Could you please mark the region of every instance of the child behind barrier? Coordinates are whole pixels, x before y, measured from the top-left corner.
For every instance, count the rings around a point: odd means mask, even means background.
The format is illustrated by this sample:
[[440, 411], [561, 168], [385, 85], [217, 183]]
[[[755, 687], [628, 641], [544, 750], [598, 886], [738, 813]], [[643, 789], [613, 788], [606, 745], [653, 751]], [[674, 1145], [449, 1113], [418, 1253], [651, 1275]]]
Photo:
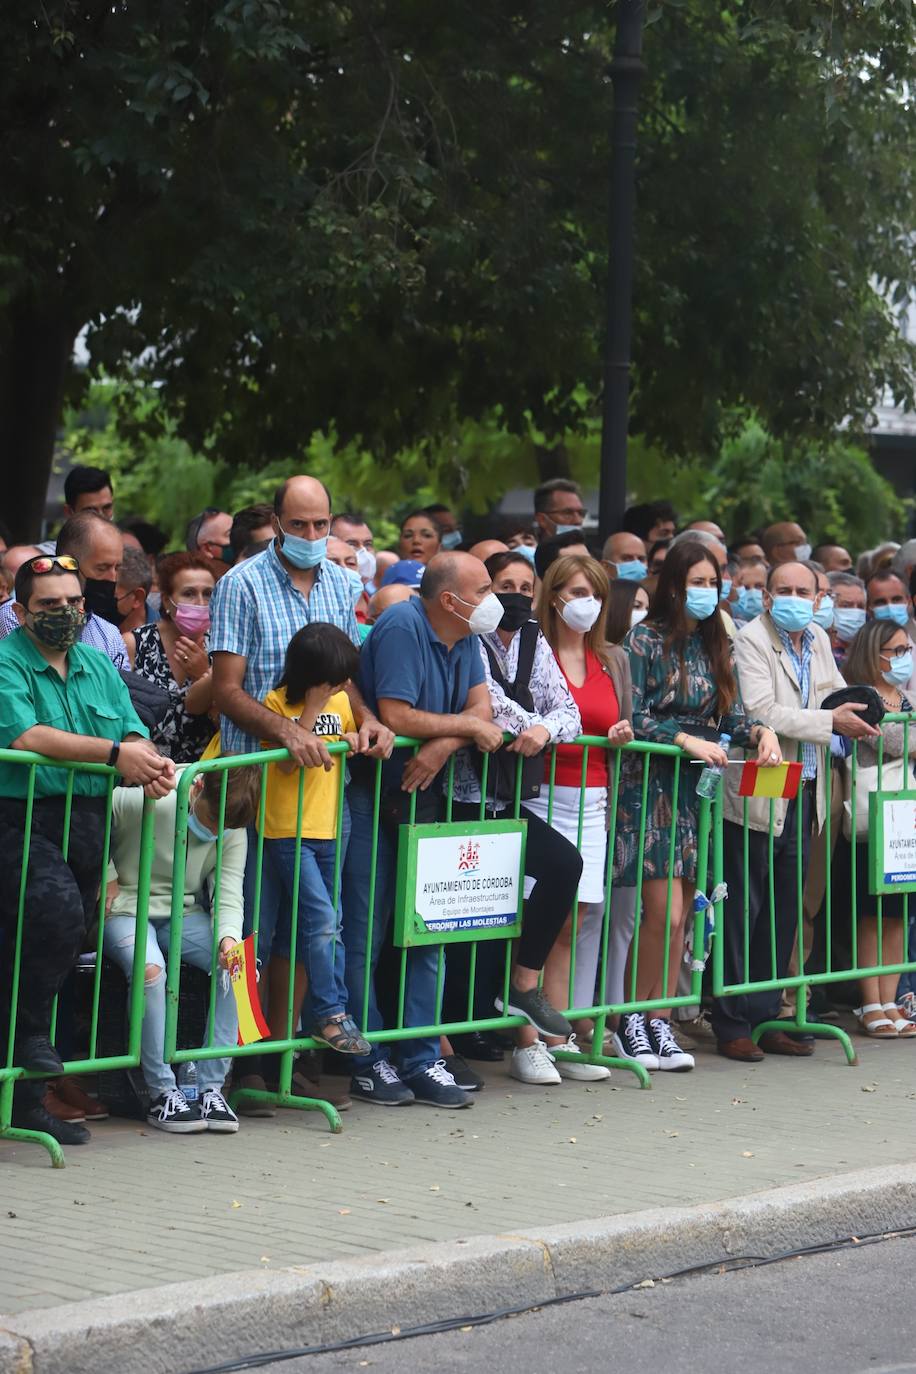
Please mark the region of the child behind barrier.
[[[295, 1034], [307, 985], [314, 1024], [311, 1034], [325, 1046], [346, 1054], [367, 1054], [371, 1048], [346, 1010], [347, 996], [339, 901], [335, 901], [335, 870], [341, 871], [349, 834], [349, 816], [344, 802], [341, 829], [337, 830], [343, 754], [335, 753], [324, 765], [300, 770], [292, 760], [271, 764], [268, 769], [264, 831], [264, 879], [276, 893], [281, 913], [275, 933], [270, 965], [268, 1021], [273, 1039], [287, 1039], [294, 886], [298, 870], [296, 945], [291, 1031]], [[348, 636], [332, 625], [315, 622], [298, 631], [289, 643], [282, 677], [276, 689], [268, 694], [263, 705], [330, 743], [344, 740], [353, 752], [358, 749], [357, 727], [344, 686], [358, 671], [359, 655]]]
[[[170, 1133], [236, 1132], [240, 1123], [221, 1092], [229, 1067], [229, 1059], [202, 1059], [196, 1064], [200, 1101], [188, 1101], [164, 1055], [166, 961], [169, 945], [177, 792], [173, 792], [156, 804], [155, 843], [151, 875], [145, 975], [145, 1005], [141, 1042], [141, 1068], [152, 1099], [146, 1121], [156, 1128]], [[212, 975], [213, 923], [211, 908], [216, 864], [222, 773], [210, 772], [195, 777], [190, 789], [181, 950], [182, 959]], [[133, 968], [143, 800], [142, 789], [121, 787], [113, 793], [111, 856], [119, 887], [104, 928], [104, 951], [131, 980]], [[242, 884], [247, 852], [246, 826], [254, 822], [258, 808], [261, 776], [256, 768], [243, 767], [228, 770], [218, 907], [218, 970], [227, 969], [226, 951], [241, 938], [243, 913]], [[213, 1044], [235, 1045], [238, 1031], [235, 1001], [228, 979], [221, 976], [214, 999]]]

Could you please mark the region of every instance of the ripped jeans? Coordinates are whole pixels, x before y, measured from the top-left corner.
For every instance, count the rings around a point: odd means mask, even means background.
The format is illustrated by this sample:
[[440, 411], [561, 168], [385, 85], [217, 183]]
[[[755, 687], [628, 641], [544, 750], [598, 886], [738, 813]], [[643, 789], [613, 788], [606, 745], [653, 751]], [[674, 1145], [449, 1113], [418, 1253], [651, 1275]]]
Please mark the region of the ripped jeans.
[[[150, 919], [147, 934], [145, 1004], [141, 1041], [141, 1067], [150, 1094], [155, 1099], [176, 1087], [176, 1076], [163, 1059], [166, 997], [166, 956], [169, 948], [170, 926], [168, 919], [157, 921]], [[184, 961], [210, 974], [213, 954], [213, 930], [210, 915], [193, 911], [184, 915], [181, 954]], [[136, 923], [132, 916], [111, 915], [105, 920], [103, 953], [120, 966], [129, 983], [132, 975]], [[231, 987], [224, 988], [222, 977], [217, 984], [214, 1013], [213, 1045], [236, 1045], [238, 1031], [236, 1006]], [[230, 1058], [198, 1060], [196, 1067], [200, 1094], [211, 1088], [221, 1090], [230, 1066]], [[159, 970], [155, 977], [150, 977], [149, 969], [154, 966]]]

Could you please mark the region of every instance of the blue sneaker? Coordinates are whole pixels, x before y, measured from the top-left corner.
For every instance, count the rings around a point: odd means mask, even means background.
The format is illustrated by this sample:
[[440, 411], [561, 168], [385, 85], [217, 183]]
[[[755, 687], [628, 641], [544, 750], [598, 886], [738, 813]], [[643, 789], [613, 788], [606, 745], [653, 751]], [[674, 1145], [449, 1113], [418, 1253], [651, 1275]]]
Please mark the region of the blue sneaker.
[[467, 1092], [458, 1087], [453, 1076], [447, 1068], [444, 1060], [440, 1059], [418, 1073], [405, 1078], [405, 1085], [411, 1090], [416, 1101], [443, 1108], [455, 1109], [473, 1106], [473, 1100]]
[[351, 1079], [350, 1093], [354, 1098], [378, 1105], [389, 1106], [401, 1106], [408, 1105], [414, 1101], [414, 1094], [401, 1079], [393, 1065], [387, 1060], [380, 1060], [354, 1074]]

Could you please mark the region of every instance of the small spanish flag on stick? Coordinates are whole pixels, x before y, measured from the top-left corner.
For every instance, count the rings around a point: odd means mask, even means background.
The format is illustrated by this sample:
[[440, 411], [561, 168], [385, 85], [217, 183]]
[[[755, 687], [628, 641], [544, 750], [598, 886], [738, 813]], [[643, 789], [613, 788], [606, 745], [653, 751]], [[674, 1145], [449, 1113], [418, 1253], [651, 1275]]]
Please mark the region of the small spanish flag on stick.
[[269, 1028], [264, 1018], [258, 993], [255, 937], [252, 935], [231, 947], [228, 952], [228, 970], [238, 1014], [238, 1044], [245, 1045], [269, 1038]]
[[749, 761], [744, 764], [737, 795], [744, 797], [754, 797], [794, 799], [797, 795], [802, 773], [802, 762], [783, 763], [775, 766], [760, 766], [757, 762]]

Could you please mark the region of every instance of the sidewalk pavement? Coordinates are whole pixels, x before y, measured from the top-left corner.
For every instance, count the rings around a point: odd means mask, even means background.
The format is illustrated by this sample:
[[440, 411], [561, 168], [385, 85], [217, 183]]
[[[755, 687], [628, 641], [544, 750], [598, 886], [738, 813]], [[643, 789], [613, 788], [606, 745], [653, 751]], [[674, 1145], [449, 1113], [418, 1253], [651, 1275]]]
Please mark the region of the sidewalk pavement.
[[472, 1236], [504, 1234], [658, 1208], [707, 1203], [874, 1166], [910, 1163], [916, 1131], [916, 1048], [855, 1037], [861, 1064], [850, 1068], [836, 1042], [820, 1040], [813, 1059], [767, 1058], [761, 1065], [736, 1065], [714, 1055], [711, 1040], [698, 1040], [695, 1073], [653, 1075], [653, 1090], [641, 1092], [632, 1074], [615, 1070], [609, 1082], [534, 1089], [508, 1078], [508, 1064], [487, 1069], [487, 1085], [471, 1110], [383, 1109], [357, 1103], [343, 1116], [343, 1134], [332, 1136], [320, 1114], [283, 1111], [273, 1120], [244, 1119], [238, 1135], [168, 1136], [141, 1123], [112, 1120], [93, 1126], [90, 1146], [67, 1148], [65, 1170], [53, 1170], [40, 1146], [0, 1142], [0, 1312], [12, 1314], [245, 1270], [271, 1271]]

